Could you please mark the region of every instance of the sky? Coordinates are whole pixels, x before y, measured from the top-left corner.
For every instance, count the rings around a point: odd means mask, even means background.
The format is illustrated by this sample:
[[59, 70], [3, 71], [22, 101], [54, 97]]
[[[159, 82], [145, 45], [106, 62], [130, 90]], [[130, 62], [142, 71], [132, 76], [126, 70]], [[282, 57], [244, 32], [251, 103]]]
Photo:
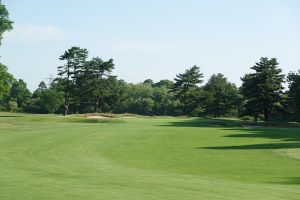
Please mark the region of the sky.
[[25, 80], [31, 90], [37, 89], [39, 82], [48, 80], [51, 75], [55, 77], [57, 73], [57, 67], [64, 64], [57, 58], [73, 45], [88, 49], [90, 58], [98, 56], [106, 60], [110, 58], [114, 58], [115, 66], [114, 74], [128, 82], [138, 83], [150, 78], [156, 81], [163, 79], [173, 79], [175, 75], [184, 71], [194, 65], [199, 66], [207, 81], [212, 74], [222, 73], [232, 82], [241, 85], [240, 77], [247, 73], [251, 72], [250, 68], [262, 57], [273, 57], [277, 58], [284, 73], [300, 69], [300, 0], [294, 0], [171, 0], [37, 0], [2, 0], [10, 13], [10, 17], [14, 22], [14, 30], [5, 34], [0, 49], [0, 62], [8, 66], [9, 70], [16, 78]]

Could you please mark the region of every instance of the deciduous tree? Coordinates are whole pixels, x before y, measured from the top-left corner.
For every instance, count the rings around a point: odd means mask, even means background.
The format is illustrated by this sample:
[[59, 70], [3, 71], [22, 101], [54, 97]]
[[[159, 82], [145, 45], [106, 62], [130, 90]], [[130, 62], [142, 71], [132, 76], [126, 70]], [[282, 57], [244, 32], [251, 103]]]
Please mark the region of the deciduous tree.
[[225, 75], [218, 73], [220, 74], [212, 75], [210, 78], [208, 82], [204, 87], [205, 95], [206, 99], [205, 108], [205, 112], [209, 115], [211, 115], [215, 117], [228, 116], [237, 115], [238, 110], [239, 98], [239, 92], [235, 84], [228, 82], [226, 77], [223, 76]]
[[12, 27], [13, 22], [9, 19], [9, 13], [5, 6], [5, 5], [2, 4], [1, 0], [0, 1], [0, 44], [1, 46], [1, 41], [3, 37], [3, 34], [4, 32], [12, 30], [13, 26]]

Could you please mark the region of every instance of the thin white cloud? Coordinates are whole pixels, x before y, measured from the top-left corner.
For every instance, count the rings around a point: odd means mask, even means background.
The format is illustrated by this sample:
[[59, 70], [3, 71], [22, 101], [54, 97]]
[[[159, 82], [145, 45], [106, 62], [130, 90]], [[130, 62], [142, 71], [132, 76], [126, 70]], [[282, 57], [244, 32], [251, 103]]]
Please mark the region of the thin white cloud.
[[57, 27], [48, 25], [43, 25], [27, 24], [23, 25], [15, 24], [14, 29], [10, 32], [5, 33], [4, 39], [5, 38], [10, 41], [32, 42], [47, 41], [60, 40], [64, 38], [66, 34], [65, 34], [63, 30]]

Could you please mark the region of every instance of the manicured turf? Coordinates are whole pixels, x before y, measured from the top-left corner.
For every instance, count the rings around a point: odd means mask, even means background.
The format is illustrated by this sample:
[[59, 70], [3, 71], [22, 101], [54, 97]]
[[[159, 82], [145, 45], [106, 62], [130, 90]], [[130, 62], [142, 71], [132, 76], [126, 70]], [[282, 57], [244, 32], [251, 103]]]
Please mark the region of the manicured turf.
[[69, 117], [9, 114], [3, 112], [0, 116], [0, 199], [7, 200], [86, 199], [121, 200], [185, 200], [198, 199], [209, 200], [271, 200], [300, 199], [300, 128], [244, 127], [234, 121], [218, 120], [166, 118], [147, 118], [100, 120]]

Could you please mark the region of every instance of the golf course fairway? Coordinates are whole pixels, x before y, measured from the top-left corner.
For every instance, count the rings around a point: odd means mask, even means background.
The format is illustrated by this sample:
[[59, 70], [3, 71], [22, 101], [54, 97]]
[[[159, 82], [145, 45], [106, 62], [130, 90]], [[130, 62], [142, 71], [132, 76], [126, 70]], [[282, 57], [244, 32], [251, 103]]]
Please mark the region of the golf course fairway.
[[91, 200], [201, 200], [300, 200], [300, 128], [242, 126], [226, 120], [217, 120], [189, 118], [175, 118], [87, 119], [75, 116], [67, 117], [44, 115], [35, 115], [0, 113], [0, 200], [80, 200], [84, 199]]

